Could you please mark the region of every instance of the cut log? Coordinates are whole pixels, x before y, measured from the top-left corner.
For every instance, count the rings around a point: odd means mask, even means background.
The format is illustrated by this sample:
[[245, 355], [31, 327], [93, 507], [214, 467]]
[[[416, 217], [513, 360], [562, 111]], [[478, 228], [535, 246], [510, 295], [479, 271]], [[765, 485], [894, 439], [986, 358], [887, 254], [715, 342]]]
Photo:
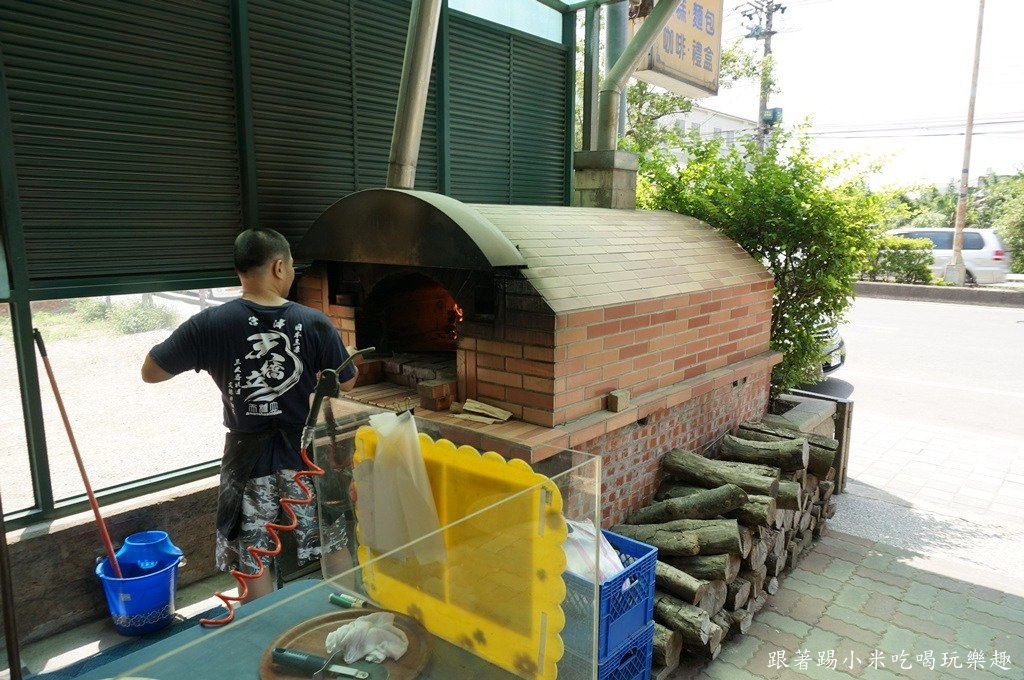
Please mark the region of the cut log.
[[830, 519], [834, 517], [838, 506], [835, 498], [830, 498], [825, 506], [825, 510], [824, 515], [826, 519]]
[[776, 501], [778, 509], [797, 510], [802, 509], [801, 486], [798, 482], [786, 481], [780, 481]]
[[767, 574], [767, 567], [763, 566], [755, 570], [753, 569], [742, 570], [738, 575], [738, 579], [746, 580], [751, 584], [750, 597], [757, 597], [762, 592]]
[[707, 592], [711, 582], [706, 580], [698, 579], [659, 560], [656, 564], [656, 588], [672, 595], [692, 605], [696, 605]]
[[819, 476], [825, 475], [831, 468], [838, 449], [838, 440], [811, 433], [807, 433], [792, 429], [778, 427], [760, 422], [747, 421], [741, 424], [737, 432], [737, 437], [757, 441], [781, 441], [802, 438], [808, 440], [809, 450], [808, 471]]
[[785, 568], [787, 561], [787, 552], [782, 555], [769, 554], [765, 561], [766, 574], [770, 577], [778, 576]]
[[612, 532], [647, 544], [656, 547], [660, 556], [690, 556], [699, 554], [700, 548], [696, 532], [683, 532], [667, 528], [665, 524], [656, 525], [618, 525], [611, 528]]
[[806, 491], [812, 491], [818, 489], [820, 486], [821, 481], [818, 476], [808, 473], [807, 474], [804, 479], [804, 487]]
[[712, 618], [712, 622], [725, 630], [727, 639], [739, 634], [746, 633], [753, 620], [753, 614], [745, 608], [734, 611], [724, 610]]
[[744, 607], [751, 594], [751, 583], [745, 579], [738, 578], [727, 585], [727, 595], [725, 603], [725, 608], [731, 611]]
[[728, 586], [724, 581], [718, 580], [709, 582], [709, 587], [705, 594], [698, 603], [697, 606], [712, 616], [719, 612], [725, 607], [728, 591]]
[[777, 508], [776, 499], [769, 496], [748, 495], [746, 503], [739, 507], [723, 514], [724, 517], [736, 519], [739, 523], [749, 527], [774, 524]]
[[725, 630], [714, 622], [709, 622], [709, 636], [707, 641], [700, 645], [684, 645], [688, 651], [707, 659], [713, 660], [718, 656], [721, 650], [721, 644], [725, 634]]
[[801, 513], [798, 525], [798, 531], [805, 531], [811, 528], [811, 516], [809, 512]]
[[757, 597], [749, 599], [746, 609], [752, 616], [763, 609], [767, 602], [770, 594], [766, 590]]
[[766, 580], [764, 590], [768, 595], [773, 595], [778, 592], [780, 586], [778, 578], [774, 576]]
[[765, 539], [760, 539], [753, 544], [750, 552], [745, 561], [746, 568], [751, 569], [756, 569], [764, 565], [766, 559], [769, 551], [769, 544]]
[[670, 629], [676, 631], [681, 635], [683, 644], [687, 646], [700, 646], [708, 641], [710, 630], [710, 619], [707, 612], [663, 592], [655, 591], [654, 613], [655, 621]]
[[749, 554], [751, 546], [751, 534], [748, 529], [739, 526], [736, 519], [689, 519], [675, 520], [661, 524], [617, 525], [611, 531], [656, 546], [642, 537], [659, 532], [677, 532], [694, 536], [699, 546], [698, 554], [707, 555], [726, 553], [735, 553], [742, 557]]
[[677, 449], [669, 452], [662, 459], [663, 468], [670, 474], [686, 482], [711, 488], [734, 483], [748, 493], [775, 497], [778, 492], [778, 480], [751, 473], [741, 469], [732, 468], [720, 461], [710, 460], [688, 451]]
[[722, 441], [719, 455], [719, 459], [765, 465], [779, 468], [783, 472], [789, 472], [806, 469], [809, 461], [809, 446], [806, 439], [798, 439], [770, 442], [762, 442], [743, 439], [727, 434]]
[[706, 489], [699, 493], [660, 501], [639, 510], [626, 520], [625, 524], [658, 524], [679, 519], [705, 519], [715, 517], [740, 507], [747, 501], [747, 495], [739, 486], [728, 484], [712, 489]]
[[779, 468], [767, 465], [726, 460], [719, 459], [715, 459], [717, 462], [726, 467], [738, 470], [742, 470], [754, 474], [770, 478], [782, 479], [782, 475]]
[[671, 668], [678, 667], [682, 648], [682, 635], [677, 631], [668, 628], [659, 623], [654, 623], [653, 664]]
[[[826, 502], [831, 498], [834, 491], [834, 487], [835, 485], [833, 481], [824, 480], [824, 481], [819, 482], [820, 502]], [[749, 503], [749, 496], [748, 501]]]
[[702, 493], [710, 490], [702, 486], [696, 486], [688, 484], [666, 477], [660, 485], [654, 496], [655, 501], [666, 500], [672, 498], [680, 498]]
[[738, 555], [728, 554], [721, 555], [682, 557], [671, 557], [664, 560], [668, 564], [688, 573], [692, 576], [706, 580], [723, 580], [728, 583], [735, 579], [740, 569], [741, 561]]

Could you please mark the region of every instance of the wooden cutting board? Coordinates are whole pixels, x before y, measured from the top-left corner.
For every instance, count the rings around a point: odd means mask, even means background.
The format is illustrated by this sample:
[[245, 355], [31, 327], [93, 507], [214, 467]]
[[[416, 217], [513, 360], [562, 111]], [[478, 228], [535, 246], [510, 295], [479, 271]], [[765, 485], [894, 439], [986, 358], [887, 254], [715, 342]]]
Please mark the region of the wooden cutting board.
[[[265, 649], [260, 661], [260, 679], [265, 680], [288, 680], [300, 678], [308, 680], [309, 676], [273, 664], [271, 655], [274, 648], [281, 647], [293, 649], [324, 657], [329, 657], [325, 645], [327, 635], [343, 625], [371, 613], [382, 610], [363, 608], [343, 610], [326, 614], [310, 619], [287, 630], [277, 638]], [[407, 635], [409, 645], [406, 653], [397, 661], [387, 659], [381, 664], [362, 662], [346, 664], [339, 659], [334, 660], [336, 664], [350, 666], [370, 673], [370, 680], [415, 680], [430, 661], [432, 646], [432, 636], [416, 619], [395, 612], [395, 625]], [[347, 676], [329, 676], [343, 678]]]

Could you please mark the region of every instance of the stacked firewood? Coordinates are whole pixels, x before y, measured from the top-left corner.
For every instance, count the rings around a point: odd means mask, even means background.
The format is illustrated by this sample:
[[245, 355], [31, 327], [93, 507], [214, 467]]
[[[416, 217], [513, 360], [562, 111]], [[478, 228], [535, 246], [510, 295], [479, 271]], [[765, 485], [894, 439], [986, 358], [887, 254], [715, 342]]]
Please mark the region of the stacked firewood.
[[713, 659], [720, 653], [722, 641], [748, 630], [754, 615], [779, 588], [778, 578], [801, 558], [835, 512], [833, 462], [838, 444], [834, 440], [760, 422], [744, 422], [735, 435], [724, 436], [717, 457], [707, 458], [685, 450], [671, 450], [661, 461], [666, 476], [651, 505], [634, 513], [612, 531], [658, 548], [656, 571], [654, 666], [672, 669], [679, 665], [681, 654]]

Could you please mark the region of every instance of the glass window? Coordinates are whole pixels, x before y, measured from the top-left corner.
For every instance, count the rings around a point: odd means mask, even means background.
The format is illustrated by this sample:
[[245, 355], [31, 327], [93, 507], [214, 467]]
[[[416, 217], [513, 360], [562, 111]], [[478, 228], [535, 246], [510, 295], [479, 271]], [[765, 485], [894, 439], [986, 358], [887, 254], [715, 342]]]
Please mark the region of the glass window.
[[[240, 293], [238, 289], [201, 290], [33, 302], [33, 323], [42, 333], [58, 387], [92, 487], [101, 489], [220, 458], [224, 432], [219, 391], [207, 374], [188, 372], [161, 384], [144, 384], [139, 370], [150, 348], [165, 339], [182, 321], [208, 305], [217, 305]], [[65, 429], [44, 369], [40, 364], [40, 385], [51, 480], [56, 501], [84, 492]]]
[[562, 17], [561, 13], [534, 0], [506, 0], [502, 3], [491, 0], [449, 0], [448, 5], [450, 9], [460, 11], [505, 26], [556, 42], [562, 42]]
[[984, 241], [982, 235], [976, 232], [963, 232], [963, 248], [966, 250], [982, 250], [984, 247]]
[[0, 495], [5, 513], [32, 508], [35, 504], [31, 480], [23, 413], [13, 341], [13, 333], [9, 304], [0, 304], [0, 374], [6, 377], [0, 383], [0, 402], [5, 406], [0, 411], [0, 432], [4, 433], [0, 440]]
[[727, 147], [733, 146], [735, 142], [735, 130], [727, 130], [725, 133], [725, 143]]
[[930, 239], [933, 243], [935, 249], [944, 250], [950, 250], [953, 246], [953, 232], [951, 231], [925, 231], [920, 233], [920, 237]]

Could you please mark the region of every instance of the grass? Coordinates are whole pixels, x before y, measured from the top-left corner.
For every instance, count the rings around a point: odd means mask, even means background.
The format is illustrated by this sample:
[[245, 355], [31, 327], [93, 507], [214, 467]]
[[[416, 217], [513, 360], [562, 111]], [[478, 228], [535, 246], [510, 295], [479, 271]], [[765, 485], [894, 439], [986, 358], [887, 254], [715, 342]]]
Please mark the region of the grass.
[[[173, 312], [148, 302], [119, 303], [108, 306], [100, 297], [48, 303], [33, 310], [32, 319], [33, 326], [40, 330], [45, 341], [54, 341], [108, 337], [115, 335], [126, 335], [175, 326], [178, 322], [177, 315]], [[0, 341], [13, 342], [13, 332], [8, 309], [0, 309]]]

